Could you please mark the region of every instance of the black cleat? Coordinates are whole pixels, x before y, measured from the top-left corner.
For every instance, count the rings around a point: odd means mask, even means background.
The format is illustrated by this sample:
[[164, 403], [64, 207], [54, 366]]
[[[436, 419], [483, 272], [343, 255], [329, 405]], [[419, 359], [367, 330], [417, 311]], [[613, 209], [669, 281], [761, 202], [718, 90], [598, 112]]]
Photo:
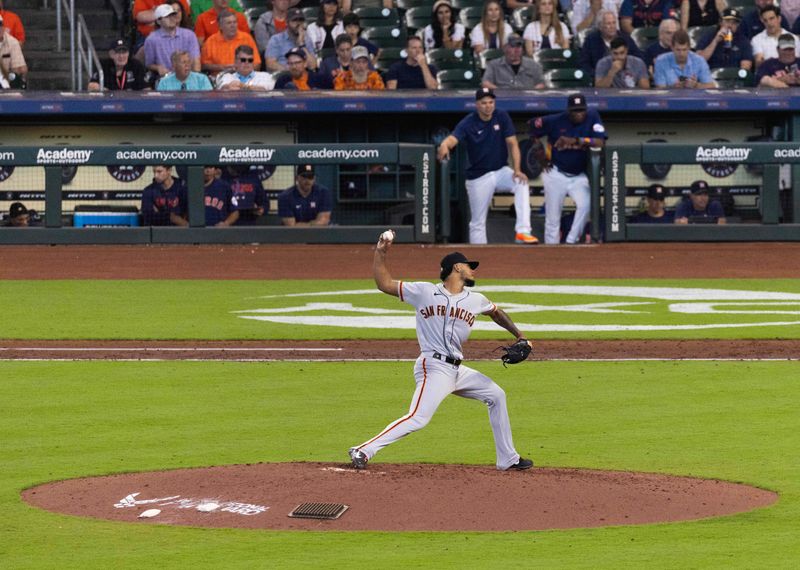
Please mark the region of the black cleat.
[[526, 470], [532, 468], [534, 464], [532, 460], [523, 458], [520, 458], [517, 463], [510, 466], [507, 470]]

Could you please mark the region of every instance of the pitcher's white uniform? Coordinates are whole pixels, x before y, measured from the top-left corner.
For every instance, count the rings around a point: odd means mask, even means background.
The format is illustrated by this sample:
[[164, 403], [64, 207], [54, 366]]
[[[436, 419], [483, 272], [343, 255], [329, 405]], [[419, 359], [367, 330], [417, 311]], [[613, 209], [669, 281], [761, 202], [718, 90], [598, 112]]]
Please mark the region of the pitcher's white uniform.
[[496, 448], [496, 467], [504, 471], [521, 460], [513, 445], [505, 392], [487, 376], [462, 364], [462, 344], [467, 340], [477, 315], [493, 313], [497, 307], [483, 295], [466, 288], [459, 294], [452, 294], [440, 283], [399, 281], [399, 299], [416, 307], [416, 330], [421, 352], [414, 366], [416, 388], [407, 414], [391, 423], [376, 436], [355, 448], [371, 458], [384, 447], [413, 432], [422, 428], [429, 422], [439, 405], [448, 394], [479, 400], [487, 405]]

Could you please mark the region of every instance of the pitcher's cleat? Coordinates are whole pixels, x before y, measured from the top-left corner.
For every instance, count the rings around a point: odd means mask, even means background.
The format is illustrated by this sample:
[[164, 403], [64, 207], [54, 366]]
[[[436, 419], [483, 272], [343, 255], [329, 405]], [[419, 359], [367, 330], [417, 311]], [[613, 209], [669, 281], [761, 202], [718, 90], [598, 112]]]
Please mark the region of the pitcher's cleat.
[[516, 233], [515, 239], [515, 243], [520, 244], [538, 244], [538, 239], [530, 233]]
[[508, 469], [511, 470], [525, 470], [529, 469], [533, 467], [533, 461], [529, 459], [521, 458], [516, 464], [511, 465]]
[[354, 447], [349, 449], [348, 453], [350, 457], [352, 466], [355, 469], [365, 469], [367, 465], [368, 459], [366, 455], [361, 451]]

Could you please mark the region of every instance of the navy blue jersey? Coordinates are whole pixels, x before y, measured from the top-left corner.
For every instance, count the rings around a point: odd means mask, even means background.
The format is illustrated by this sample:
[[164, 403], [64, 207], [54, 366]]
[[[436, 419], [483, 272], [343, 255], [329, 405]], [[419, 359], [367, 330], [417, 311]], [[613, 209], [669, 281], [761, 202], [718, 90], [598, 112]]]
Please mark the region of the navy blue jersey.
[[758, 85], [763, 77], [768, 76], [773, 76], [776, 78], [786, 75], [796, 75], [800, 74], [800, 58], [795, 58], [794, 62], [790, 64], [784, 64], [777, 58], [770, 58], [761, 63], [761, 64], [758, 68], [755, 79], [756, 85]]
[[468, 115], [457, 124], [452, 134], [461, 143], [465, 143], [470, 166], [466, 170], [466, 179], [472, 180], [480, 177], [489, 172], [497, 171], [508, 164], [508, 151], [506, 138], [517, 135], [508, 113], [502, 110], [496, 109], [489, 121], [482, 121], [477, 111]]
[[585, 172], [588, 158], [588, 149], [571, 149], [559, 150], [552, 146], [561, 136], [585, 138], [584, 137], [607, 139], [606, 133], [598, 112], [588, 108], [585, 120], [577, 125], [570, 121], [568, 112], [553, 114], [535, 118], [529, 121], [530, 135], [536, 138], [546, 136], [552, 147], [552, 163], [559, 171], [571, 175], [577, 175]]
[[665, 224], [670, 224], [674, 223], [674, 212], [665, 211], [663, 216], [659, 217], [653, 217], [646, 211], [633, 216], [629, 221], [629, 223]]
[[142, 195], [141, 209], [143, 221], [143, 225], [162, 226], [171, 225], [170, 214], [184, 215], [187, 196], [185, 185], [181, 179], [173, 177], [173, 185], [167, 190], [159, 183], [154, 182], [144, 188]]
[[[413, 66], [408, 64], [406, 60], [401, 60], [391, 65], [384, 76], [385, 81], [397, 80], [397, 89], [427, 89], [422, 69], [419, 65]], [[428, 67], [433, 77], [436, 77], [438, 71], [435, 66], [429, 64]]]
[[721, 203], [717, 200], [710, 199], [705, 210], [695, 210], [690, 198], [687, 197], [678, 204], [675, 211], [675, 218], [689, 218], [690, 222], [694, 218], [698, 218], [717, 219], [721, 217], [726, 217]]
[[257, 217], [254, 211], [257, 207], [262, 207], [266, 209], [265, 200], [265, 194], [261, 180], [256, 174], [248, 173], [242, 176], [239, 176], [226, 179], [230, 185], [232, 194], [231, 201], [231, 206], [233, 210], [240, 210], [240, 216], [236, 224], [241, 225], [255, 222]]
[[[737, 32], [733, 36], [732, 45], [726, 49], [723, 42], [719, 42], [711, 56], [707, 61], [711, 69], [722, 67], [740, 67], [741, 60], [753, 61], [753, 54], [750, 41], [741, 31], [741, 29], [737, 29]], [[701, 37], [697, 44], [696, 51], [702, 50], [708, 47], [713, 41], [719, 30], [719, 25], [717, 27], [709, 31]]]
[[205, 222], [206, 226], [213, 226], [227, 218], [232, 210], [231, 205], [231, 187], [226, 181], [219, 179], [215, 179], [208, 185], [204, 186]]
[[278, 195], [278, 213], [281, 218], [294, 218], [296, 222], [309, 222], [315, 219], [320, 212], [328, 212], [332, 211], [332, 199], [330, 190], [323, 186], [314, 184], [311, 191], [308, 196], [303, 197], [295, 185]]

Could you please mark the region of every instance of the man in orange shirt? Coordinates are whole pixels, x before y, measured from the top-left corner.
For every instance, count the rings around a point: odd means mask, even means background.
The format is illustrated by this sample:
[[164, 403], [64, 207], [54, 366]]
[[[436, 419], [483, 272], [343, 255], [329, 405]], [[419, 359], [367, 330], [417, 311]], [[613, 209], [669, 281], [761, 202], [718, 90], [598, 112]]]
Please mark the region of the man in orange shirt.
[[237, 18], [235, 12], [227, 11], [219, 15], [219, 20], [220, 31], [208, 37], [202, 47], [201, 56], [202, 69], [215, 77], [218, 73], [233, 71], [236, 49], [241, 45], [250, 46], [254, 51], [254, 69], [260, 69], [262, 60], [259, 54], [254, 40], [250, 34], [237, 29]]
[[[201, 46], [202, 46], [206, 39], [219, 31], [219, 15], [225, 11], [233, 11], [229, 7], [229, 0], [213, 0], [213, 6], [208, 10], [201, 13], [197, 18], [195, 26], [195, 33]], [[237, 26], [238, 30], [250, 34], [250, 29], [246, 18], [241, 12], [234, 12], [237, 18]]]
[[288, 73], [283, 73], [279, 74], [275, 85], [275, 89], [280, 90], [289, 90], [308, 91], [314, 89], [322, 89], [326, 88], [324, 79], [319, 74], [307, 71], [307, 55], [303, 47], [294, 47], [287, 52], [285, 56], [287, 63]]
[[[168, 0], [135, 0], [133, 7], [133, 16], [136, 22], [138, 35], [136, 45], [140, 45], [149, 34], [157, 28], [155, 13], [155, 8], [162, 4], [169, 3]], [[190, 14], [190, 7], [186, 0], [176, 0], [182, 5], [184, 13]]]
[[25, 44], [25, 33], [23, 25], [18, 15], [5, 9], [4, 4], [4, 0], [0, 0], [0, 14], [7, 32], [17, 39], [20, 45]]
[[357, 46], [352, 48], [352, 57], [350, 69], [342, 72], [337, 75], [334, 80], [334, 90], [385, 90], [384, 83], [378, 72], [369, 69], [370, 59], [368, 50], [362, 46]]

